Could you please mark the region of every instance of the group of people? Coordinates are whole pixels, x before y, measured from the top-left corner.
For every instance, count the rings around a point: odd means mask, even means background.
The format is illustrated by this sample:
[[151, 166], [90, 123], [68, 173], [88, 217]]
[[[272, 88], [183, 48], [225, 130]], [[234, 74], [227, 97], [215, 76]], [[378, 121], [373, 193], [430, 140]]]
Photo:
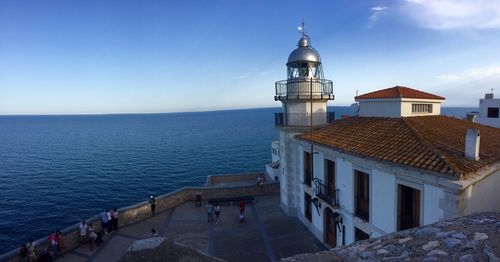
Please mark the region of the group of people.
[[66, 249], [64, 241], [64, 236], [60, 230], [55, 230], [49, 234], [48, 239], [48, 245], [46, 249], [44, 249], [39, 258], [35, 252], [35, 244], [33, 239], [30, 239], [28, 243], [24, 244], [20, 247], [19, 252], [20, 261], [24, 262], [41, 261], [53, 261], [59, 257], [63, 257]]
[[103, 236], [113, 231], [118, 229], [118, 219], [119, 215], [117, 210], [115, 207], [112, 211], [106, 210], [102, 210], [100, 214], [99, 213], [99, 217], [101, 224], [101, 230], [97, 231], [92, 223], [86, 223], [86, 221], [82, 221], [78, 227], [79, 231], [80, 242], [80, 246], [84, 246], [85, 244], [89, 243], [90, 247], [90, 251], [94, 249], [94, 245], [99, 245], [102, 241]]
[[[217, 225], [220, 221], [221, 209], [219, 204], [215, 202], [215, 206], [209, 203], [206, 205], [207, 215], [207, 220], [208, 222], [213, 221], [213, 212], [215, 215], [215, 222]], [[240, 210], [239, 219], [239, 223], [245, 223], [245, 212], [244, 214], [245, 208], [245, 203], [242, 199], [239, 203], [239, 212]]]

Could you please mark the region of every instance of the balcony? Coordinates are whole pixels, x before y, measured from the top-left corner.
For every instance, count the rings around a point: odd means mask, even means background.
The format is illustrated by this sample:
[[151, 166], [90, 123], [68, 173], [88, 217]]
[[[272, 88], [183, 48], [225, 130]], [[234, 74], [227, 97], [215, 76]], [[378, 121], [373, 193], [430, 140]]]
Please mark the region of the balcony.
[[337, 206], [338, 204], [338, 190], [330, 187], [318, 181], [315, 182], [316, 190], [316, 196], [324, 201], [333, 207]]
[[334, 100], [333, 89], [333, 81], [324, 79], [304, 78], [297, 78], [293, 79], [278, 81], [275, 84], [276, 93], [275, 97], [275, 101], [292, 100], [310, 100], [311, 98], [314, 100]]
[[335, 120], [335, 112], [327, 112], [325, 113], [315, 113], [311, 114], [303, 113], [289, 113], [285, 115], [284, 113], [275, 113], [275, 126], [285, 127], [286, 126], [296, 127], [303, 126], [307, 127], [311, 125], [311, 117], [313, 126], [324, 125], [331, 123]]

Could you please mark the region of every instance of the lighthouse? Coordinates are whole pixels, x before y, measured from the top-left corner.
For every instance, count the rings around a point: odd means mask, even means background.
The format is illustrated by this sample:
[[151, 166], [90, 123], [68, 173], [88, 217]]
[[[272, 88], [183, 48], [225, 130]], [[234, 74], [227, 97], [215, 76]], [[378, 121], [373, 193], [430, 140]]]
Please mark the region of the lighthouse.
[[[309, 132], [312, 134], [315, 127], [325, 125], [334, 120], [333, 113], [327, 112], [327, 102], [334, 99], [333, 90], [333, 82], [324, 78], [324, 74], [320, 54], [312, 47], [310, 37], [305, 33], [303, 26], [298, 29], [302, 32], [297, 47], [290, 54], [287, 61], [287, 79], [275, 82], [275, 101], [282, 102], [282, 112], [275, 114], [275, 125], [279, 134], [279, 159], [279, 172], [281, 197], [281, 205], [283, 210], [290, 215], [294, 215], [307, 201], [311, 202], [313, 199], [303, 200], [304, 187], [312, 188], [314, 169], [314, 150], [312, 145], [297, 145], [297, 141], [293, 139], [295, 135]], [[302, 157], [297, 159], [298, 154]], [[298, 166], [300, 170], [295, 170]]]

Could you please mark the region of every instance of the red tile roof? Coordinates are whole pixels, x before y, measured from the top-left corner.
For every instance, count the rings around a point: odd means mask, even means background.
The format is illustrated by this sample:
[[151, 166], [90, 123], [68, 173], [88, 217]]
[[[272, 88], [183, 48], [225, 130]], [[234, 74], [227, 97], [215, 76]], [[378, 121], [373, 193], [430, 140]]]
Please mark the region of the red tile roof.
[[[494, 162], [500, 161], [500, 129], [486, 126], [447, 116], [438, 115], [434, 116], [425, 116], [401, 118], [363, 117], [354, 117], [338, 120], [329, 125], [313, 131], [313, 141], [318, 144], [324, 145], [340, 151], [413, 167], [456, 177], [463, 178], [468, 174], [475, 172]], [[464, 154], [466, 130], [471, 128], [477, 128], [480, 132], [480, 160], [476, 161], [466, 159]], [[310, 133], [303, 133], [297, 138], [310, 141]]]
[[398, 98], [409, 98], [424, 99], [445, 100], [445, 98], [443, 97], [424, 92], [414, 89], [402, 86], [393, 87], [376, 91], [360, 95], [355, 97], [355, 100], [370, 99], [377, 99]]

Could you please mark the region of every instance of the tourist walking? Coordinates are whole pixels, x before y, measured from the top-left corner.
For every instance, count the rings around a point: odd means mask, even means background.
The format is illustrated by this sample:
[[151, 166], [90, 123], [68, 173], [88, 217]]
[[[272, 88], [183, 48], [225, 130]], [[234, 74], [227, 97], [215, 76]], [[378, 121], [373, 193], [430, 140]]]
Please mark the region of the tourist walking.
[[101, 227], [105, 234], [107, 234], [108, 228], [108, 216], [106, 210], [102, 210], [102, 211], [99, 215], [101, 223]]
[[244, 213], [245, 209], [245, 203], [242, 199], [239, 204], [240, 212], [240, 213]]
[[35, 247], [34, 240], [32, 239], [30, 239], [27, 245], [26, 245], [28, 253], [28, 261], [33, 262], [37, 260], [36, 254], [35, 251]]
[[82, 246], [86, 243], [87, 233], [88, 227], [85, 221], [82, 221], [80, 225], [79, 224], [80, 238], [80, 246]]
[[60, 253], [61, 257], [64, 257], [64, 253], [66, 248], [65, 245], [64, 237], [61, 231], [59, 230], [57, 230], [56, 233], [56, 237], [59, 249], [59, 255]]
[[152, 216], [156, 215], [155, 214], [155, 212], [156, 204], [155, 199], [153, 195], [151, 195], [149, 201], [151, 209]]
[[59, 249], [57, 240], [56, 231], [53, 231], [48, 237], [48, 242], [52, 250], [52, 251], [54, 258], [56, 258], [58, 257], [58, 253]]
[[117, 230], [118, 228], [118, 214], [119, 216], [117, 209], [118, 208], [114, 208], [112, 214], [111, 213], [112, 219], [112, 226], [113, 230]]
[[18, 252], [19, 256], [19, 261], [22, 262], [27, 262], [28, 260], [28, 250], [26, 244], [22, 244]]
[[88, 227], [89, 237], [90, 241], [90, 250], [93, 251], [94, 245], [96, 243], [97, 235], [94, 228], [93, 224], [90, 223]]
[[220, 212], [221, 214], [220, 206], [216, 203], [214, 207], [216, 219], [216, 223], [217, 225], [220, 221]]

